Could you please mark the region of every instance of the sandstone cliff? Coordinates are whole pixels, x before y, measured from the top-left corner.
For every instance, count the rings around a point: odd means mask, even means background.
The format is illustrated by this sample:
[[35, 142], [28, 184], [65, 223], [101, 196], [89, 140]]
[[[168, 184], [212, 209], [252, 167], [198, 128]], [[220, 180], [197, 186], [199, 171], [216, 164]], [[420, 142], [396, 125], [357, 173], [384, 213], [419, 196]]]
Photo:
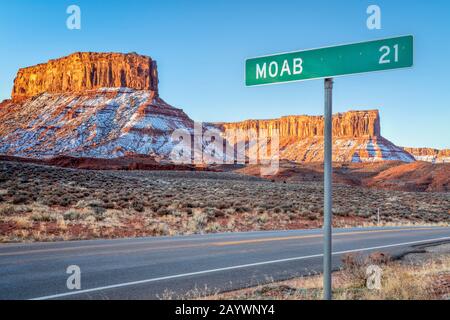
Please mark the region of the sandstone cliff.
[[54, 94], [82, 92], [101, 88], [124, 87], [140, 90], [149, 90], [157, 92], [158, 88], [158, 79], [156, 63], [150, 57], [134, 54], [79, 52], [59, 59], [51, 60], [46, 63], [26, 68], [20, 69], [14, 82], [14, 86], [12, 92], [12, 100], [17, 101], [36, 96], [42, 93], [56, 93]]
[[[378, 110], [367, 110], [365, 111], [351, 111], [333, 115], [333, 161], [344, 162], [371, 162], [387, 160], [398, 160], [411, 163], [414, 159], [411, 155], [381, 136], [380, 127], [380, 119]], [[263, 120], [249, 120], [233, 123], [225, 123], [217, 124], [224, 130], [267, 130], [270, 137], [276, 129], [279, 133], [280, 159], [285, 159], [297, 162], [323, 162], [324, 141], [323, 137], [324, 127], [324, 120], [322, 116], [302, 116], [287, 116], [279, 119]]]
[[425, 161], [435, 163], [450, 163], [450, 149], [445, 149], [441, 150], [430, 148], [411, 148], [405, 147], [404, 150], [412, 155], [417, 160], [421, 161]]
[[[230, 123], [222, 123], [221, 126], [225, 129], [239, 129], [246, 130], [253, 129], [257, 130], [262, 129], [268, 130], [269, 134], [275, 129], [278, 129], [280, 138], [307, 138], [323, 136], [324, 128], [323, 116], [310, 116], [302, 115], [300, 116], [286, 116], [279, 119], [265, 120], [248, 120], [240, 122]], [[378, 110], [368, 110], [366, 111], [351, 111], [343, 113], [339, 113], [333, 116], [333, 137], [337, 138], [372, 137], [377, 137], [381, 136], [380, 131], [380, 119]]]

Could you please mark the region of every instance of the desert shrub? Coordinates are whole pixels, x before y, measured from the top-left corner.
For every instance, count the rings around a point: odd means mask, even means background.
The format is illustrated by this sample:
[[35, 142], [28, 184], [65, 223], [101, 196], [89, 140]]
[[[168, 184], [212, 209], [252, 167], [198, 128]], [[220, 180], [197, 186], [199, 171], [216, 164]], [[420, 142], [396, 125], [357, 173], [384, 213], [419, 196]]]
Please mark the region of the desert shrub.
[[337, 216], [341, 216], [345, 217], [349, 216], [349, 210], [344, 208], [338, 207], [337, 208], [333, 208], [332, 210], [333, 214]]
[[365, 268], [366, 262], [362, 255], [349, 253], [350, 254], [345, 254], [342, 258], [342, 267], [348, 279], [353, 282], [358, 286], [364, 286], [366, 279], [366, 272]]
[[60, 189], [53, 189], [51, 192], [51, 194], [57, 198], [63, 197], [64, 195], [64, 191]]
[[205, 207], [216, 207], [216, 202], [210, 201], [209, 201], [205, 203]]
[[58, 204], [59, 200], [57, 197], [53, 196], [48, 196], [50, 197], [46, 197], [41, 200], [41, 203], [45, 205], [50, 206]]
[[205, 227], [207, 225], [208, 217], [205, 213], [197, 212], [193, 214], [193, 215], [190, 219], [188, 224], [188, 228], [190, 232], [196, 233], [201, 232]]
[[383, 252], [372, 252], [367, 258], [368, 264], [385, 265], [392, 261], [392, 257], [388, 254]]
[[68, 221], [79, 220], [81, 217], [81, 213], [78, 211], [73, 209], [69, 209], [71, 210], [66, 211], [63, 216], [64, 220], [70, 220]]
[[96, 221], [103, 221], [105, 219], [104, 214], [106, 211], [107, 210], [103, 207], [98, 207], [94, 206], [96, 207], [91, 207], [91, 209], [96, 219]]
[[135, 211], [139, 212], [143, 212], [145, 208], [144, 207], [143, 203], [139, 201], [133, 201], [132, 203], [132, 207]]
[[112, 202], [110, 201], [106, 202], [105, 200], [104, 207], [106, 209], [113, 209], [115, 208], [115, 204]]
[[288, 212], [292, 212], [293, 208], [293, 206], [291, 205], [283, 205], [281, 208], [283, 211], [287, 213]]
[[262, 224], [266, 223], [269, 219], [269, 215], [267, 213], [263, 213], [263, 214], [258, 216], [257, 218], [257, 222], [261, 224]]
[[127, 203], [129, 202], [123, 201], [119, 200], [121, 201], [116, 202], [114, 208], [121, 209], [123, 209], [128, 208], [129, 204]]
[[235, 208], [235, 212], [237, 213], [241, 213], [248, 212], [251, 210], [248, 206], [236, 206]]
[[168, 215], [170, 215], [172, 212], [173, 211], [165, 207], [159, 207], [161, 208], [157, 209], [156, 213], [161, 216]]
[[16, 224], [17, 227], [20, 228], [26, 229], [31, 227], [32, 225], [32, 224], [28, 219], [27, 217], [15, 217], [13, 220]]
[[156, 224], [151, 224], [149, 227], [150, 233], [156, 236], [161, 236], [168, 235], [169, 233], [169, 229], [166, 223], [154, 223]]
[[104, 213], [100, 213], [94, 212], [95, 221], [97, 221], [97, 222], [105, 220], [106, 217], [102, 214]]
[[222, 217], [226, 214], [223, 211], [215, 208], [208, 207], [204, 209], [205, 214], [210, 218], [221, 217]]
[[222, 210], [219, 209], [215, 209], [214, 212], [215, 217], [222, 217], [226, 216], [226, 212]]
[[235, 212], [234, 208], [229, 208], [224, 210], [225, 215], [231, 215], [235, 213]]
[[8, 189], [6, 195], [13, 197], [14, 196], [17, 194], [18, 190], [16, 186], [12, 186], [12, 187]]
[[10, 205], [6, 205], [6, 206], [0, 208], [0, 216], [6, 216], [13, 215], [15, 213], [14, 206]]
[[366, 218], [371, 216], [373, 214], [369, 211], [371, 210], [366, 209], [364, 209], [357, 212], [358, 216], [365, 217], [366, 217]]
[[16, 206], [11, 205], [7, 205], [5, 206], [0, 208], [0, 216], [11, 216], [19, 214], [23, 214], [32, 211], [30, 210], [32, 209], [27, 206], [22, 205]]
[[182, 211], [178, 210], [172, 210], [171, 213], [174, 217], [178, 217], [182, 216]]
[[292, 212], [288, 212], [290, 213], [287, 213], [287, 216], [289, 220], [294, 220], [296, 217], [297, 216], [296, 213]]
[[21, 184], [25, 184], [29, 182], [28, 178], [26, 177], [20, 177], [19, 179], [18, 177], [18, 182]]
[[92, 208], [90, 209], [100, 208], [104, 209], [105, 204], [104, 203], [103, 201], [95, 199], [95, 200], [79, 200], [75, 206], [77, 208]]
[[71, 200], [68, 197], [64, 196], [59, 198], [58, 197], [58, 202], [57, 204], [63, 207], [67, 207], [68, 206], [71, 204]]
[[104, 206], [104, 202], [96, 199], [97, 200], [84, 201], [86, 200], [81, 200], [77, 203], [76, 207], [79, 208], [89, 208], [92, 212], [94, 216], [96, 221], [101, 221], [105, 218], [103, 214], [106, 212], [106, 208]]
[[27, 194], [19, 194], [14, 196], [11, 202], [14, 204], [26, 204], [30, 202], [30, 196]]
[[183, 206], [186, 208], [194, 208], [195, 207], [193, 203], [189, 202], [185, 202], [187, 203], [183, 203]]
[[233, 218], [229, 219], [229, 220], [226, 227], [227, 227], [228, 230], [233, 231], [237, 231], [235, 230], [236, 228], [236, 222], [234, 218]]
[[54, 222], [57, 220], [55, 216], [50, 214], [51, 213], [36, 213], [31, 216], [31, 220], [35, 221], [36, 222]]
[[222, 210], [230, 207], [228, 203], [224, 202], [219, 202], [221, 203], [218, 203], [216, 207], [219, 209], [223, 209]]
[[211, 233], [215, 233], [220, 231], [221, 229], [221, 228], [220, 224], [216, 223], [211, 223], [213, 224], [208, 225], [205, 229], [206, 232]]
[[127, 195], [121, 195], [120, 198], [121, 201], [127, 202], [131, 200], [131, 197]]

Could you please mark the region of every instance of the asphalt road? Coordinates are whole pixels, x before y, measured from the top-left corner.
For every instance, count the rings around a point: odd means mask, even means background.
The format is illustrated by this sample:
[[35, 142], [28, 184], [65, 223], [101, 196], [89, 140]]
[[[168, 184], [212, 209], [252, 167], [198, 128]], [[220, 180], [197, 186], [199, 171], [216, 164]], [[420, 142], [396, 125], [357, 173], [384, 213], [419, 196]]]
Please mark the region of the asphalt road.
[[[313, 230], [233, 233], [169, 237], [22, 244], [0, 244], [0, 299], [150, 299], [175, 298], [193, 289], [214, 291], [241, 288], [273, 280], [280, 280], [321, 271], [322, 257], [322, 230]], [[338, 268], [341, 254], [360, 251], [366, 253], [381, 251], [396, 255], [409, 251], [416, 246], [435, 242], [450, 241], [450, 228], [426, 227], [368, 228], [335, 229], [333, 239], [333, 266]], [[81, 271], [81, 290], [67, 290], [66, 282], [69, 275], [65, 271], [69, 265], [78, 265]]]

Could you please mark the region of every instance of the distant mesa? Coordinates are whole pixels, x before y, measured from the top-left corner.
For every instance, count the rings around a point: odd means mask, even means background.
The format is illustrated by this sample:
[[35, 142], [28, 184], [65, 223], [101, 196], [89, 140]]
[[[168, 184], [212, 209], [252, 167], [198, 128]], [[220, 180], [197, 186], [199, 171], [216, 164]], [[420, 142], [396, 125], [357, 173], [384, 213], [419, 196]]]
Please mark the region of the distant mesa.
[[[333, 161], [344, 162], [370, 162], [386, 160], [398, 160], [408, 162], [414, 161], [413, 157], [381, 136], [379, 110], [366, 110], [364, 111], [351, 111], [333, 115]], [[220, 125], [225, 129], [239, 129], [243, 130], [254, 129], [266, 129], [270, 133], [274, 130], [278, 130], [280, 138], [280, 158], [297, 162], [323, 162], [324, 138], [323, 140], [324, 121], [322, 116], [311, 116], [301, 115], [299, 116], [286, 116], [278, 119], [264, 120], [250, 120], [234, 123], [224, 123]]]
[[[143, 155], [166, 161], [176, 142], [172, 141], [171, 134], [176, 129], [192, 130], [194, 123], [183, 110], [171, 106], [160, 97], [158, 91], [158, 73], [156, 61], [149, 57], [137, 54], [78, 52], [68, 56], [19, 70], [14, 82], [11, 99], [0, 102], [0, 154], [40, 159], [60, 156], [98, 158], [115, 158]], [[450, 162], [448, 151], [425, 151], [399, 147], [382, 137], [380, 116], [377, 110], [342, 112], [333, 116], [333, 160], [339, 162], [372, 162], [388, 160], [411, 162], [418, 160]], [[222, 131], [229, 129], [255, 129], [280, 130], [280, 158], [297, 162], [323, 162], [323, 117], [300, 115], [268, 120], [249, 120], [231, 123], [207, 124]]]
[[[266, 129], [270, 132], [275, 129], [279, 130], [280, 137], [285, 138], [307, 138], [323, 136], [324, 128], [323, 116], [315, 116], [299, 115], [297, 116], [285, 116], [278, 119], [264, 120], [250, 120], [234, 123], [223, 123], [222, 126], [227, 129], [241, 129], [245, 130], [252, 129]], [[333, 116], [333, 137], [344, 137], [348, 138], [367, 137], [380, 137], [380, 119], [378, 110], [366, 110], [364, 111], [351, 111], [343, 113], [338, 113]]]
[[435, 163], [450, 163], [450, 149], [438, 150], [439, 149], [427, 148], [411, 148], [405, 147], [404, 150], [405, 151], [412, 155], [417, 161], [423, 161]]

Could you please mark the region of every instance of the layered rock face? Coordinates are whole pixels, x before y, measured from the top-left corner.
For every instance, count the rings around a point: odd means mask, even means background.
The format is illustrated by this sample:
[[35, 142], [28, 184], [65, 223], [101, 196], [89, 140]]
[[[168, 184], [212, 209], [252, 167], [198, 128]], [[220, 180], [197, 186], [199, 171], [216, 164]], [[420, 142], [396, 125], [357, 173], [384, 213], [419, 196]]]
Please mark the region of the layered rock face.
[[[415, 161], [412, 156], [386, 139], [381, 136], [379, 111], [375, 110], [351, 111], [333, 115], [333, 160], [343, 162], [370, 162], [388, 160], [398, 160], [406, 162]], [[270, 137], [277, 129], [279, 135], [280, 153], [279, 158], [299, 162], [308, 162], [323, 161], [324, 141], [323, 137], [324, 127], [324, 120], [322, 116], [290, 116], [269, 120], [250, 120], [233, 123], [224, 123], [219, 125], [225, 130], [266, 130]]]
[[[12, 99], [0, 103], [0, 154], [27, 157], [44, 158], [62, 155], [80, 157], [112, 158], [130, 155], [150, 155], [157, 159], [172, 159], [172, 152], [181, 140], [172, 141], [172, 133], [177, 129], [183, 129], [187, 132], [193, 133], [194, 122], [180, 109], [175, 108], [164, 102], [158, 95], [158, 78], [156, 62], [149, 57], [136, 54], [102, 53], [89, 53], [77, 53], [36, 66], [20, 69], [14, 82]], [[351, 111], [333, 116], [333, 161], [360, 162], [390, 160], [414, 161], [414, 157], [382, 137], [380, 131], [380, 118], [377, 110]], [[218, 130], [223, 133], [228, 130], [240, 129], [246, 131], [266, 129], [270, 135], [277, 130], [280, 136], [280, 147], [279, 158], [300, 162], [311, 161], [323, 161], [323, 116], [287, 116], [279, 119], [269, 120], [251, 120], [233, 123], [207, 124], [202, 128]], [[192, 138], [195, 144], [200, 146], [200, 153], [209, 147], [201, 135]], [[258, 145], [247, 144], [247, 151], [254, 153]], [[221, 151], [214, 150], [215, 158], [224, 159]], [[227, 146], [234, 142], [227, 141]]]
[[73, 93], [102, 88], [121, 87], [125, 87], [138, 90], [149, 90], [157, 92], [158, 88], [158, 79], [156, 63], [150, 57], [134, 54], [79, 52], [59, 59], [51, 60], [46, 63], [26, 68], [20, 69], [14, 82], [12, 97], [13, 101], [18, 101], [44, 93]]
[[416, 160], [421, 161], [425, 161], [435, 163], [450, 163], [450, 149], [445, 149], [441, 150], [430, 148], [411, 148], [405, 147], [404, 150], [412, 155]]
[[[259, 130], [259, 129], [268, 130], [270, 135], [274, 129], [278, 130], [280, 138], [297, 138], [301, 139], [319, 137], [323, 136], [324, 128], [324, 121], [322, 116], [310, 116], [302, 115], [300, 116], [286, 116], [279, 119], [265, 120], [247, 120], [242, 122], [230, 123], [225, 123], [221, 124], [224, 129]], [[344, 113], [333, 115], [333, 137], [338, 138], [375, 137], [380, 137], [380, 120], [378, 110], [369, 110], [365, 111], [351, 111]]]

